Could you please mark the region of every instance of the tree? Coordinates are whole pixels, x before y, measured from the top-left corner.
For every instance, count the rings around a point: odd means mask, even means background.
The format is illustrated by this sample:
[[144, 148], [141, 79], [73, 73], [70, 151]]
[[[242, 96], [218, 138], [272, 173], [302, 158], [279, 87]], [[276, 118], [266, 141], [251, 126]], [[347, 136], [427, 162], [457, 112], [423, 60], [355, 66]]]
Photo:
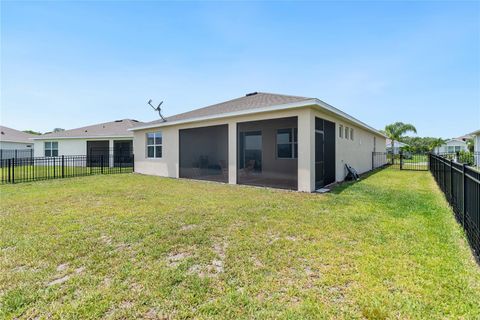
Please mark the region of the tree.
[[391, 147], [392, 153], [394, 150], [394, 142], [396, 141], [400, 141], [401, 137], [408, 132], [412, 132], [417, 133], [416, 129], [413, 125], [409, 124], [406, 124], [402, 122], [395, 122], [395, 123], [385, 126], [385, 130], [384, 131], [388, 138], [391, 139]]
[[434, 151], [434, 149], [443, 145], [447, 141], [441, 138], [438, 138], [431, 141], [430, 140], [429, 147], [430, 151]]
[[65, 129], [61, 128], [55, 128], [54, 127], [53, 132], [58, 132], [65, 131]]
[[37, 132], [32, 130], [24, 130], [23, 132], [35, 135], [41, 135], [41, 132]]

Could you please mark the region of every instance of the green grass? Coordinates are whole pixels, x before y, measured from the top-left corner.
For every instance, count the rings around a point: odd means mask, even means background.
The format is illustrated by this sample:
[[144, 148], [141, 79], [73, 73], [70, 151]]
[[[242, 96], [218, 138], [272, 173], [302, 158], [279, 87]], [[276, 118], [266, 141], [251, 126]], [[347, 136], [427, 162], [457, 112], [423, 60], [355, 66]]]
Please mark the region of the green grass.
[[1, 186], [0, 211], [0, 318], [42, 318], [83, 319], [104, 317], [108, 319], [155, 318], [279, 319], [335, 318], [340, 319], [476, 319], [480, 318], [480, 269], [474, 260], [461, 230], [429, 173], [392, 170], [382, 170], [354, 184], [345, 184], [326, 195], [311, 194], [136, 175], [116, 175], [96, 176]]

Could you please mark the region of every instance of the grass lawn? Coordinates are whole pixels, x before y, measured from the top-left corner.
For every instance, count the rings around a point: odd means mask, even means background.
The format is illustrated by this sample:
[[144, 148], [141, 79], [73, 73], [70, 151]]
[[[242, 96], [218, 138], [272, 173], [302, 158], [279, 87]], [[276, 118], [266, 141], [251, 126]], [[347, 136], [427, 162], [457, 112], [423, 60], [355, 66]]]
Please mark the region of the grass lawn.
[[85, 177], [0, 186], [0, 317], [82, 319], [104, 317], [108, 319], [143, 318], [273, 318], [303, 319], [308, 318], [480, 319], [480, 268], [474, 260], [461, 230], [429, 173], [392, 170], [382, 170], [354, 184], [346, 184], [325, 195], [310, 194], [127, 174]]

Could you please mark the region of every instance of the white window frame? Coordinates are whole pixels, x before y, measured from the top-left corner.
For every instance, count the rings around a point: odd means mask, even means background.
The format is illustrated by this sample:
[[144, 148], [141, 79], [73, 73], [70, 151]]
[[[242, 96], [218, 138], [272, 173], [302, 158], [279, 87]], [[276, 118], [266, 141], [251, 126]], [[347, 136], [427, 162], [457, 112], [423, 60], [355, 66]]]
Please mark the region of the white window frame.
[[345, 139], [349, 140], [349, 131], [350, 133], [349, 127], [345, 127]]
[[354, 138], [354, 129], [352, 128], [350, 128], [350, 138], [353, 142]]
[[[149, 159], [159, 159], [163, 158], [163, 136], [161, 131], [157, 131], [153, 132], [147, 132], [145, 136], [146, 138], [146, 158]], [[149, 155], [148, 151], [149, 147], [153, 147], [153, 157], [149, 156]], [[153, 135], [153, 144], [149, 144], [149, 135]], [[160, 156], [157, 155], [157, 147], [161, 147], [161, 152]], [[158, 133], [160, 136], [160, 138], [157, 137]], [[159, 143], [157, 140], [158, 138], [160, 141]]]
[[343, 125], [340, 124], [339, 127], [339, 138], [343, 138], [343, 132], [344, 128]]
[[[45, 141], [44, 144], [44, 156], [47, 157], [57, 157], [59, 152], [58, 151], [58, 141]], [[53, 155], [53, 151], [56, 151], [57, 154], [55, 155]], [[56, 144], [56, 148], [53, 147], [54, 142]], [[47, 151], [51, 152], [50, 153], [50, 155], [47, 155]], [[50, 146], [48, 147], [47, 148], [47, 143]]]

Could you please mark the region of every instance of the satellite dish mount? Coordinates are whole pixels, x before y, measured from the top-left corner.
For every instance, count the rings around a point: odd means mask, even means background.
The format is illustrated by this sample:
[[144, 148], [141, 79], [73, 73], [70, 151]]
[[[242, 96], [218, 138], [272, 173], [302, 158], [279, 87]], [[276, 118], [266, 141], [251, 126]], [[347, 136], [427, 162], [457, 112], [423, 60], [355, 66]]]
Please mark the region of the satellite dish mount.
[[163, 103], [163, 101], [160, 102], [157, 107], [154, 107], [152, 104], [152, 100], [151, 98], [148, 102], [148, 103], [154, 110], [158, 112], [160, 117], [162, 121], [162, 122], [166, 122], [166, 120], [163, 116], [161, 112], [161, 106]]

